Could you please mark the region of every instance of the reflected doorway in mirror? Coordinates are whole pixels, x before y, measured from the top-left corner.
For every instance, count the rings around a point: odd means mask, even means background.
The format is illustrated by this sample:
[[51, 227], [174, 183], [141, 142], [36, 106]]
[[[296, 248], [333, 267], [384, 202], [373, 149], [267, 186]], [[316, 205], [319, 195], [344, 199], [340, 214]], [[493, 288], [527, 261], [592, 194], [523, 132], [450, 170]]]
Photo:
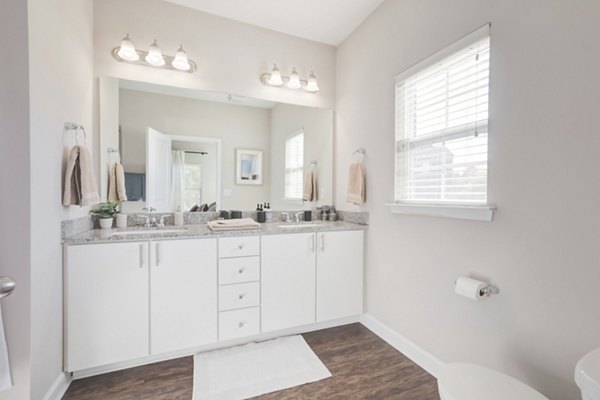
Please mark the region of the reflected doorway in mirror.
[[236, 152], [236, 184], [241, 185], [262, 185], [263, 181], [262, 161], [263, 157], [263, 153], [261, 150], [237, 149]]

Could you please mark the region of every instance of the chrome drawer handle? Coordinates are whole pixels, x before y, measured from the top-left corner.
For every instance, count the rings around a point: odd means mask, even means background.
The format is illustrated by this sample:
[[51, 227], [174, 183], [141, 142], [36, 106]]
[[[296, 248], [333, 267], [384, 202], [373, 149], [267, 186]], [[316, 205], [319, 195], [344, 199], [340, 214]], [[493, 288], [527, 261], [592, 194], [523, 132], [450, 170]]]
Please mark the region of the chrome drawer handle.
[[245, 295], [246, 294], [239, 294], [238, 298], [241, 300], [244, 299]]
[[239, 329], [240, 328], [244, 327], [245, 323], [246, 322], [241, 321], [243, 322], [239, 322], [238, 325]]

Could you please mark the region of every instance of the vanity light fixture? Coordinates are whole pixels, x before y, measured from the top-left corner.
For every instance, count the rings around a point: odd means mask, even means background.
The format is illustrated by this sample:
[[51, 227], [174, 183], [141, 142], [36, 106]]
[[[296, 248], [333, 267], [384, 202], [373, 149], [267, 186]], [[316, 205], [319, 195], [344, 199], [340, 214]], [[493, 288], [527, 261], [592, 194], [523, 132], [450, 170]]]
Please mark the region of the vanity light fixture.
[[118, 61], [133, 64], [180, 71], [191, 73], [196, 71], [197, 67], [196, 63], [190, 59], [181, 45], [174, 56], [163, 55], [161, 50], [156, 40], [151, 44], [148, 51], [137, 50], [134, 45], [128, 33], [125, 38], [122, 39], [120, 47], [116, 47], [112, 51], [113, 58]]
[[162, 55], [162, 52], [160, 48], [157, 43], [157, 42], [156, 38], [153, 43], [150, 46], [148, 53], [145, 57], [146, 62], [154, 66], [163, 66], [165, 65], [165, 61]]
[[303, 89], [308, 92], [313, 93], [318, 92], [319, 88], [315, 74], [312, 70], [307, 81], [301, 80], [298, 73], [294, 67], [289, 77], [282, 76], [280, 71], [276, 64], [275, 64], [271, 72], [262, 74], [260, 78], [261, 82], [266, 85], [278, 87], [282, 86], [285, 83], [287, 87], [294, 90]]

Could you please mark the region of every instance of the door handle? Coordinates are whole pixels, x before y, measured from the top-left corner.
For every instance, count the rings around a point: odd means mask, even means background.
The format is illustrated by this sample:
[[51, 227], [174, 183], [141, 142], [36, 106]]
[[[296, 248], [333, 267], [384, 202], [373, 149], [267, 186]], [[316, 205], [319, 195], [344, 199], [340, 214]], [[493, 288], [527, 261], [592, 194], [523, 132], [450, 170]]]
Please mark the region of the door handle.
[[321, 234], [320, 237], [320, 250], [323, 252], [325, 248], [324, 234]]
[[1, 299], [8, 296], [12, 293], [16, 286], [16, 282], [11, 278], [7, 276], [4, 276], [0, 277], [0, 299]]
[[161, 252], [160, 243], [157, 242], [155, 245], [156, 267], [157, 266], [159, 266], [161, 261]]
[[315, 253], [315, 235], [313, 234], [310, 239], [310, 248], [311, 252]]
[[146, 262], [146, 255], [144, 249], [145, 251], [145, 246], [143, 243], [139, 245], [139, 268], [143, 268]]

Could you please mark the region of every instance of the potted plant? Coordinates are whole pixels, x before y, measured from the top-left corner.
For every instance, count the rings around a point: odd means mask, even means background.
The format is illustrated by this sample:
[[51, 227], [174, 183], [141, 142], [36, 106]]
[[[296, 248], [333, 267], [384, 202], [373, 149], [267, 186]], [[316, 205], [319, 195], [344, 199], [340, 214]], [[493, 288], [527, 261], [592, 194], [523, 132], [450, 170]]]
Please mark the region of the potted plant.
[[90, 212], [91, 215], [98, 217], [101, 229], [108, 229], [112, 228], [114, 215], [118, 213], [120, 206], [120, 202], [115, 201], [113, 202], [104, 202], [100, 203], [93, 209]]

